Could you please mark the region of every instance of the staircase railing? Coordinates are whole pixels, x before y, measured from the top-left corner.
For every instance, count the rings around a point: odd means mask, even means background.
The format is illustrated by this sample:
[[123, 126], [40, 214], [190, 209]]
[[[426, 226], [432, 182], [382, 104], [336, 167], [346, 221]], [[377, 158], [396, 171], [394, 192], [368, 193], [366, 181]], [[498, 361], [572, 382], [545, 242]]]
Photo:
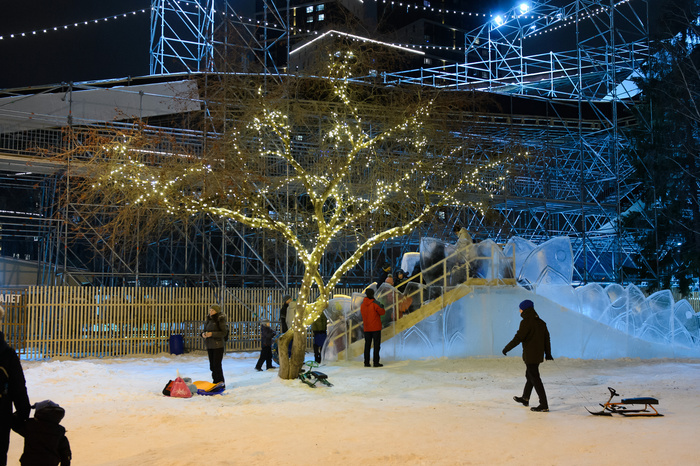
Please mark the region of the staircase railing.
[[[383, 326], [381, 340], [384, 342], [470, 293], [474, 286], [516, 285], [515, 249], [510, 260], [510, 278], [496, 277], [497, 267], [491, 267], [491, 278], [470, 277], [470, 264], [480, 260], [489, 260], [494, 264], [494, 247], [490, 256], [482, 256], [470, 257], [470, 261], [464, 260], [448, 270], [448, 264], [456, 259], [466, 258], [466, 248], [460, 248], [450, 255], [417, 274], [396, 285], [386, 310], [391, 320]], [[364, 339], [361, 320], [346, 320], [347, 331], [333, 337], [329, 344], [344, 347], [338, 354], [338, 360], [350, 360], [362, 354], [364, 347]], [[409, 286], [412, 281], [422, 285], [406, 295], [397, 290]], [[411, 307], [416, 300], [421, 306], [409, 313], [405, 308], [408, 299]], [[436, 269], [440, 271], [439, 275], [431, 281], [424, 282], [426, 276], [435, 276]], [[465, 276], [466, 278], [458, 283], [450, 283], [453, 277]], [[387, 294], [376, 295], [380, 299]]]

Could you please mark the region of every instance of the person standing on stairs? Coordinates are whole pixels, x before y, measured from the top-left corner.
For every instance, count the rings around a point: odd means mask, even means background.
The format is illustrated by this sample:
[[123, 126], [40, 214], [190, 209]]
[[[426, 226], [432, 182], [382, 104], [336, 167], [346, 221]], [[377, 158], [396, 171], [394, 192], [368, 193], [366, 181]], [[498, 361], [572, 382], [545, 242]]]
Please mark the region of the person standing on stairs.
[[530, 408], [534, 412], [545, 412], [549, 410], [546, 393], [539, 372], [539, 364], [543, 362], [543, 355], [545, 360], [552, 360], [550, 337], [546, 324], [535, 311], [534, 304], [531, 300], [523, 300], [519, 306], [522, 320], [515, 336], [501, 351], [505, 355], [513, 348], [522, 343], [523, 352], [522, 357], [526, 367], [526, 383], [524, 387], [522, 397], [514, 396], [513, 399], [527, 407], [533, 387], [539, 398], [539, 406]]
[[364, 353], [364, 367], [370, 367], [370, 349], [372, 345], [374, 346], [373, 359], [373, 367], [380, 367], [384, 366], [380, 362], [380, 355], [381, 335], [382, 327], [381, 316], [386, 313], [385, 309], [376, 302], [374, 298], [374, 290], [370, 288], [365, 290], [365, 297], [361, 305], [361, 312], [362, 316], [365, 342]]

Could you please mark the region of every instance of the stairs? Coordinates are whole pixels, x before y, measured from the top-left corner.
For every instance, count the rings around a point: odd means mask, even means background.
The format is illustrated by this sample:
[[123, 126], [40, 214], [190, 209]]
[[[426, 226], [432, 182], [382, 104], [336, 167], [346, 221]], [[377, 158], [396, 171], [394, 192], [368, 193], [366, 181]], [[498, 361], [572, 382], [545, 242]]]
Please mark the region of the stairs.
[[[517, 281], [513, 278], [499, 279], [469, 278], [467, 273], [467, 279], [460, 285], [448, 287], [449, 272], [454, 274], [454, 270], [447, 272], [446, 267], [447, 261], [454, 258], [447, 257], [431, 267], [440, 267], [442, 272], [440, 277], [432, 281], [429, 285], [441, 285], [448, 290], [435, 299], [428, 301], [418, 309], [402, 316], [383, 329], [381, 335], [381, 341], [384, 342], [429, 317], [472, 292], [475, 286], [490, 286], [517, 285]], [[345, 345], [345, 349], [338, 353], [338, 360], [351, 360], [363, 354], [365, 342], [363, 338]], [[346, 332], [333, 339], [343, 338], [347, 342], [357, 328], [362, 326], [362, 322], [351, 322], [350, 326]], [[420, 289], [413, 293], [408, 295], [422, 302], [424, 289]], [[393, 311], [387, 308], [387, 312]]]
[[[401, 332], [417, 324], [417, 323], [439, 311], [448, 305], [460, 299], [470, 293], [474, 289], [470, 286], [462, 285], [456, 287], [444, 294], [439, 298], [431, 301], [410, 314], [405, 315], [382, 330], [381, 341], [384, 342]], [[350, 344], [349, 347], [338, 354], [338, 359], [342, 360], [346, 359], [350, 360], [356, 358], [364, 353], [364, 338]], [[350, 335], [357, 326], [350, 328]]]

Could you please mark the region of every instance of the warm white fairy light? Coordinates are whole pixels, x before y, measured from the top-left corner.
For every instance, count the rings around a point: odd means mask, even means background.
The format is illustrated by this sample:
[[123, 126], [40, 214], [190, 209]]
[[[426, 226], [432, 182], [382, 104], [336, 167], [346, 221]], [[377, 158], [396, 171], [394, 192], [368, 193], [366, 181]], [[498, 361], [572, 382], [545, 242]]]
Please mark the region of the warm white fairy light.
[[[175, 175], [142, 162], [153, 152], [133, 145], [128, 139], [120, 139], [113, 144], [101, 146], [103, 151], [115, 155], [118, 165], [93, 185], [97, 190], [106, 185], [118, 186], [133, 204], [157, 204], [170, 213], [198, 214], [205, 212], [215, 217], [231, 219], [252, 228], [278, 231], [296, 252], [305, 270], [291, 330], [303, 333], [326, 306], [330, 290], [378, 242], [409, 233], [441, 206], [470, 206], [483, 211], [483, 202], [466, 202], [460, 193], [466, 190], [485, 195], [495, 192], [507, 177], [507, 173], [483, 179], [482, 172], [490, 173], [507, 163], [509, 159], [494, 159], [460, 175], [447, 162], [467, 149], [461, 146], [453, 147], [449, 153], [452, 157], [434, 153], [425, 160], [416, 160], [386, 177], [379, 176], [364, 192], [354, 192], [351, 179], [361, 167], [370, 167], [372, 159], [387, 150], [385, 144], [393, 144], [413, 154], [427, 154], [432, 144], [420, 127], [433, 117], [435, 102], [430, 100], [418, 106], [394, 126], [369, 131], [353, 99], [350, 86], [352, 54], [346, 51], [329, 55], [328, 77], [338, 109], [329, 114], [329, 128], [321, 139], [335, 154], [327, 172], [314, 172], [315, 167], [305, 167], [295, 157], [295, 134], [289, 115], [267, 99], [263, 89], [258, 89], [258, 107], [256, 117], [226, 135], [230, 157], [243, 162], [246, 153], [261, 157], [274, 157], [289, 165], [289, 175], [276, 186], [252, 183], [240, 187], [234, 183], [215, 188], [221, 176], [216, 167], [195, 158], [176, 157], [183, 169]], [[370, 234], [333, 274], [325, 280], [319, 273], [319, 265], [333, 240], [377, 212], [386, 212], [388, 204], [406, 195], [406, 186], [422, 187], [424, 199], [418, 212], [403, 225]], [[296, 218], [273, 217], [267, 207], [268, 196], [280, 191], [280, 183], [307, 195], [312, 209], [308, 217]], [[312, 285], [318, 287], [319, 299], [307, 303]], [[302, 237], [299, 231], [313, 232], [310, 237]]]
[[38, 34], [45, 34], [62, 30], [67, 30], [93, 24], [99, 24], [104, 22], [126, 18], [137, 14], [150, 12], [150, 10], [142, 9], [98, 18], [85, 21], [75, 22], [58, 26], [37, 29], [29, 31], [17, 33], [12, 33], [0, 35], [0, 40], [13, 39], [17, 39], [29, 36], [35, 36]]

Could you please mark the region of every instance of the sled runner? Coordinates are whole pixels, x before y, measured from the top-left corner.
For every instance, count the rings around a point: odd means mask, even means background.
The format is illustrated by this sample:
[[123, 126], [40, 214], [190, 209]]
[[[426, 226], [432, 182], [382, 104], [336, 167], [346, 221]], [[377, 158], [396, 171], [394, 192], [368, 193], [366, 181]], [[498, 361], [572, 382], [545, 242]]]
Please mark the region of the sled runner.
[[[620, 395], [612, 387], [608, 387], [610, 394], [609, 400], [604, 404], [600, 404], [604, 410], [595, 412], [586, 408], [588, 412], [594, 415], [610, 416], [614, 413], [629, 417], [638, 416], [653, 417], [662, 416], [653, 406], [658, 404], [657, 398], [648, 397], [624, 398], [617, 402], [612, 402], [613, 398]], [[644, 404], [643, 408], [638, 407]]]
[[319, 364], [314, 361], [308, 360], [303, 364], [309, 367], [306, 371], [302, 370], [299, 375], [299, 379], [304, 383], [308, 385], [313, 388], [315, 388], [317, 383], [320, 383], [326, 386], [334, 386], [327, 380], [327, 375], [321, 372], [313, 370], [314, 367], [318, 367]]

